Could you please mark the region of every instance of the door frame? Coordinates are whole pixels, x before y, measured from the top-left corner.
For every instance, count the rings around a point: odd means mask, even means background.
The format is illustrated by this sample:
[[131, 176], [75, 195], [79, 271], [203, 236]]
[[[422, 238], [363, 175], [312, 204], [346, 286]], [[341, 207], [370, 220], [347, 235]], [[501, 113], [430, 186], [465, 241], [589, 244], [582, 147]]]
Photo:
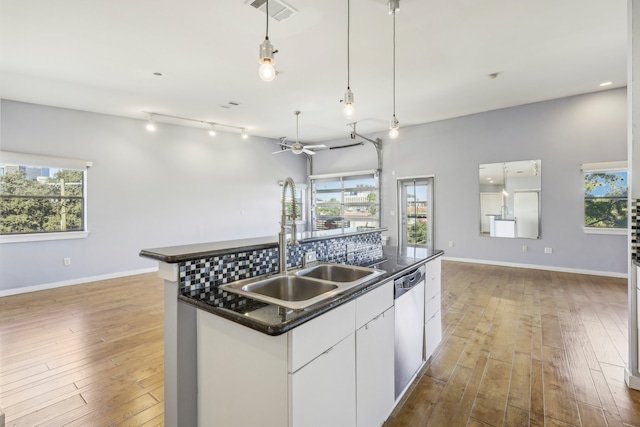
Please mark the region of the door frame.
[[415, 245], [415, 247], [428, 247], [432, 249], [435, 248], [435, 240], [436, 236], [435, 231], [435, 222], [436, 178], [434, 174], [428, 174], [426, 175], [419, 175], [396, 178], [396, 194], [397, 216], [397, 230], [398, 246], [408, 246], [404, 240], [402, 233], [403, 228], [402, 223], [403, 215], [402, 200], [402, 183], [409, 181], [419, 181], [421, 180], [430, 181], [431, 187], [431, 191], [427, 196], [428, 210], [427, 208], [428, 228], [428, 237], [429, 235], [429, 227], [431, 232], [431, 239], [427, 241], [427, 245]]

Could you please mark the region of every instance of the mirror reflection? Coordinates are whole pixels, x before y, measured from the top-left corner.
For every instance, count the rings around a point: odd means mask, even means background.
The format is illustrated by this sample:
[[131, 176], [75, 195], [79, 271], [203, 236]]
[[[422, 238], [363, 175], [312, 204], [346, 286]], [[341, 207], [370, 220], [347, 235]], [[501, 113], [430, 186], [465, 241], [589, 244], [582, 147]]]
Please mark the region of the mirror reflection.
[[480, 164], [479, 169], [480, 203], [480, 232], [482, 236], [511, 238], [528, 238], [535, 239], [540, 237], [541, 205], [541, 159], [485, 164]]

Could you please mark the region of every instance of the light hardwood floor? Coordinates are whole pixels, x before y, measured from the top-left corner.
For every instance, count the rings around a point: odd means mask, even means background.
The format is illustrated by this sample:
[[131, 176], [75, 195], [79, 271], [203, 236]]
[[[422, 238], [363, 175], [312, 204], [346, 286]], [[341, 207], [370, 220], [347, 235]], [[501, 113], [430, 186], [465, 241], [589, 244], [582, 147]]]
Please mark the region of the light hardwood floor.
[[154, 273], [0, 298], [0, 406], [6, 412], [6, 426], [150, 426], [163, 425], [164, 407], [163, 354], [163, 318], [164, 310], [162, 280]]
[[[622, 377], [627, 358], [627, 280], [443, 261], [443, 343], [425, 367], [410, 394], [384, 427], [427, 426], [640, 426], [640, 393], [626, 388]], [[0, 298], [0, 405], [6, 413], [7, 426], [109, 426], [154, 426], [163, 424], [163, 283], [153, 274], [137, 276]]]
[[624, 385], [623, 375], [628, 356], [627, 280], [582, 275], [461, 263], [445, 263], [443, 267], [443, 342], [425, 368], [407, 400], [386, 423], [384, 427], [416, 426], [640, 426], [640, 392], [630, 390]]

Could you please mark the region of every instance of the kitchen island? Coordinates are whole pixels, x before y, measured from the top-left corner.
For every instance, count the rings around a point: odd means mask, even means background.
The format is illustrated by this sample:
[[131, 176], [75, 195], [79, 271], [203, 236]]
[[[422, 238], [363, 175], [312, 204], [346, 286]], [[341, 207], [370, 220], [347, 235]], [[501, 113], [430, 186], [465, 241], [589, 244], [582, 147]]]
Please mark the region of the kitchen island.
[[[277, 273], [277, 244], [268, 238], [144, 250], [140, 254], [161, 261], [159, 271], [165, 282], [165, 379], [166, 425], [227, 425], [310, 425], [311, 420], [322, 420], [315, 404], [305, 404], [312, 395], [323, 389], [313, 385], [315, 381], [301, 374], [315, 360], [343, 360], [333, 348], [355, 352], [358, 329], [379, 318], [387, 318], [387, 330], [393, 319], [393, 280], [405, 272], [437, 259], [438, 309], [439, 315], [439, 257], [443, 252], [423, 249], [382, 247], [380, 229], [323, 235], [303, 236], [299, 245], [287, 248], [291, 268], [300, 267], [305, 252], [314, 251], [321, 262], [372, 266], [385, 271], [381, 275], [302, 311], [288, 311], [277, 316], [263, 314], [277, 308], [220, 290], [220, 285], [238, 280]], [[335, 404], [344, 409], [336, 413], [341, 422], [332, 425], [356, 425], [356, 359], [353, 355], [353, 381], [346, 381], [354, 390], [353, 399], [337, 399]], [[332, 371], [322, 368], [320, 377], [325, 383], [330, 376], [344, 386], [344, 368], [351, 366], [337, 363]], [[361, 353], [360, 370], [374, 358]], [[380, 350], [393, 348], [393, 335]], [[384, 410], [385, 419], [393, 405], [393, 397]], [[333, 353], [332, 358], [320, 358], [318, 353]], [[344, 395], [325, 392], [326, 396], [335, 398]], [[373, 340], [369, 344], [375, 348], [381, 344]]]

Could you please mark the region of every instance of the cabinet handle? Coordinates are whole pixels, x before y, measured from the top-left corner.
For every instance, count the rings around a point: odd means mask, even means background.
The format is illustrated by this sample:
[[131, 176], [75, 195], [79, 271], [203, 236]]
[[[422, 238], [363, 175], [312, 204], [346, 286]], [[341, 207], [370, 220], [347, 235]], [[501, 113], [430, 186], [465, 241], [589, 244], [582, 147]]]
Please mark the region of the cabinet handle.
[[375, 321], [379, 319], [380, 317], [384, 317], [385, 315], [384, 311], [377, 316], [370, 320], [365, 326], [365, 330], [368, 330], [369, 328], [369, 324], [370, 324]]

